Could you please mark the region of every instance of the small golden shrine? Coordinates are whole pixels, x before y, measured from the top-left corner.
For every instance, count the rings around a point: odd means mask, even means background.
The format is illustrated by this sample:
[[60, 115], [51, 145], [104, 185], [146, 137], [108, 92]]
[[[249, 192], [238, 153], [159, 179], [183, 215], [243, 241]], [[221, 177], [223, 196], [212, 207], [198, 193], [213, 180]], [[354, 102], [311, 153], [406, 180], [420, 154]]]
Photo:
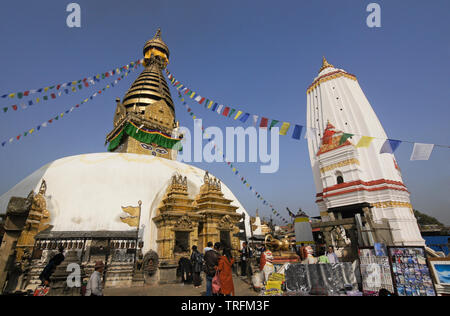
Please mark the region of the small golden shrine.
[[227, 247], [231, 247], [234, 255], [238, 255], [239, 245], [239, 238], [235, 235], [239, 233], [239, 229], [236, 224], [243, 218], [236, 210], [238, 207], [231, 205], [232, 200], [225, 199], [221, 189], [221, 181], [211, 177], [207, 171], [199, 193], [193, 200], [188, 195], [188, 178], [180, 175], [174, 175], [163, 199], [153, 220], [157, 227], [157, 237], [158, 255], [161, 262], [176, 264], [180, 258], [190, 256], [192, 246], [196, 245], [200, 251], [210, 242], [218, 242]]
[[28, 214], [23, 231], [21, 233], [16, 245], [17, 253], [16, 261], [19, 263], [24, 253], [25, 252], [32, 253], [35, 243], [35, 236], [40, 232], [48, 228], [50, 220], [50, 215], [47, 209], [47, 203], [46, 205], [45, 195], [47, 187], [45, 181], [43, 181], [40, 187], [38, 194], [30, 193], [29, 198], [31, 202], [31, 208]]

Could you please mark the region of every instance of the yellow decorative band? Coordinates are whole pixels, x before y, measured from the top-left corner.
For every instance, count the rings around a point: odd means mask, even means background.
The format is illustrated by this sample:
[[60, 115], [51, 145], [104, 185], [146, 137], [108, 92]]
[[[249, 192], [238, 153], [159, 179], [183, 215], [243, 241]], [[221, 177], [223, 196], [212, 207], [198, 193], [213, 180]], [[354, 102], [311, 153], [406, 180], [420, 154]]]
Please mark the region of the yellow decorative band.
[[299, 218], [295, 218], [294, 222], [296, 223], [299, 222], [309, 222], [309, 218], [303, 217], [297, 217]]
[[336, 163], [330, 165], [322, 168], [320, 170], [321, 173], [324, 173], [328, 171], [333, 170], [337, 168], [353, 164], [360, 165], [359, 159], [353, 158], [351, 159], [350, 159]]
[[408, 208], [412, 209], [412, 204], [408, 202], [390, 201], [384, 201], [386, 202], [382, 202], [372, 203], [371, 205], [376, 208], [381, 208], [398, 207]]
[[307, 90], [307, 94], [308, 94], [318, 86], [322, 83], [327, 82], [327, 81], [341, 77], [343, 77], [348, 78], [352, 80], [357, 81], [356, 77], [353, 75], [343, 72], [335, 72], [337, 73], [328, 74], [316, 80]]

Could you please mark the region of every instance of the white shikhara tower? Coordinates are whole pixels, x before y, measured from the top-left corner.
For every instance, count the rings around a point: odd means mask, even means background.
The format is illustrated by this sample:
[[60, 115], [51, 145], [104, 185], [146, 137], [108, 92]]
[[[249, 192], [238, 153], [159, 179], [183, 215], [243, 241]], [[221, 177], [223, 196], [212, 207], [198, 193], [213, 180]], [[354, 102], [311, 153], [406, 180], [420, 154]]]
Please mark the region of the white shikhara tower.
[[[341, 69], [336, 69], [323, 58], [323, 64], [318, 75], [307, 91], [307, 124], [309, 153], [317, 192], [317, 202], [323, 220], [335, 219], [335, 220], [353, 217], [358, 213], [364, 216], [364, 210], [370, 210], [368, 214], [375, 225], [389, 222], [393, 245], [418, 246], [424, 245], [413, 211], [407, 188], [403, 183], [400, 170], [393, 154], [387, 153], [380, 154], [380, 150], [387, 138], [385, 131], [364, 94], [355, 76]], [[375, 137], [369, 147], [355, 147], [362, 135]], [[341, 138], [343, 133], [354, 134], [354, 136], [345, 140]]]

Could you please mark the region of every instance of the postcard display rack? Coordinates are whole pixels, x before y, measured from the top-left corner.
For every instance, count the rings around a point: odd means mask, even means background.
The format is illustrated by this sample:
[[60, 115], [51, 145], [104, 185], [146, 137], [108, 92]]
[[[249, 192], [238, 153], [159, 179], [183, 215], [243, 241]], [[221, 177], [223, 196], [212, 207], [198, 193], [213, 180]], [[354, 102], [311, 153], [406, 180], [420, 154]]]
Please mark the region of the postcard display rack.
[[358, 251], [359, 255], [363, 294], [367, 296], [377, 295], [378, 291], [383, 288], [394, 294], [394, 285], [393, 285], [391, 268], [388, 255], [384, 252], [380, 253], [373, 248], [360, 248]]
[[426, 261], [425, 250], [423, 247], [388, 247], [388, 252], [392, 270], [392, 275], [396, 292], [400, 296], [436, 296], [435, 290], [431, 275]]

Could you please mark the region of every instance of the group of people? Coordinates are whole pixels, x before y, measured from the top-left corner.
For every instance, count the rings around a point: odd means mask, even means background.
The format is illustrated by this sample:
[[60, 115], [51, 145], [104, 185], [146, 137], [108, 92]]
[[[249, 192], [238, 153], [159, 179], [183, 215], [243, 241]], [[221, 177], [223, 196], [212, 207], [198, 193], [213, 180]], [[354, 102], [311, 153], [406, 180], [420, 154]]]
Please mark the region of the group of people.
[[[216, 243], [208, 242], [203, 254], [199, 251], [197, 246], [193, 246], [190, 260], [192, 267], [193, 285], [197, 288], [201, 286], [201, 272], [204, 272], [206, 276], [206, 296], [234, 296], [235, 294], [234, 285], [232, 275], [232, 267], [235, 261], [229, 247], [222, 247], [219, 242]], [[213, 281], [215, 285], [213, 288]]]
[[[202, 254], [196, 245], [192, 247], [192, 253], [190, 259], [184, 258], [180, 260], [187, 264], [191, 267], [193, 284], [196, 288], [200, 287], [202, 282], [201, 273], [204, 272], [206, 277], [206, 296], [234, 296], [235, 292], [232, 274], [233, 268], [235, 261], [229, 247], [224, 247], [218, 242], [214, 244], [209, 241]], [[258, 246], [253, 250], [245, 241], [240, 252], [241, 276], [250, 276], [253, 274], [251, 266], [251, 260], [256, 255], [257, 261], [263, 282], [267, 282], [270, 276], [274, 271], [273, 256], [271, 251], [262, 245]], [[295, 249], [300, 258], [303, 263], [338, 263], [339, 261], [332, 246], [329, 246], [327, 251], [322, 248], [318, 250], [318, 257], [314, 257], [312, 247], [303, 245]], [[91, 276], [86, 287], [86, 291], [85, 296], [103, 296], [102, 275], [105, 267], [102, 261], [95, 263], [94, 271]], [[47, 293], [51, 275], [64, 260], [64, 248], [61, 247], [58, 254], [52, 258], [41, 273], [40, 278], [42, 282], [41, 287], [37, 295]]]

